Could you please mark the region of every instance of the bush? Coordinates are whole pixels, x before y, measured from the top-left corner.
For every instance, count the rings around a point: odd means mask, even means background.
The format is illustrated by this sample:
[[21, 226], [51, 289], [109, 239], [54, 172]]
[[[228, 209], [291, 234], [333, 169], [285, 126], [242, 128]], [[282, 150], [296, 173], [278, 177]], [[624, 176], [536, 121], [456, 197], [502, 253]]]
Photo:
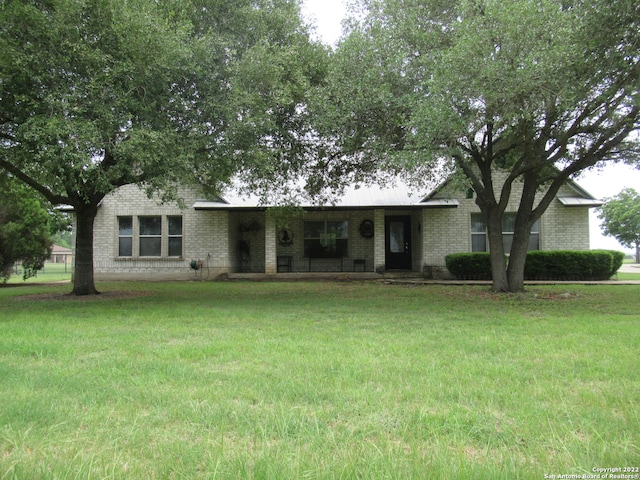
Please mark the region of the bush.
[[608, 251], [532, 251], [527, 254], [525, 266], [525, 279], [530, 280], [605, 280], [610, 278], [614, 260], [612, 253]]
[[447, 268], [457, 279], [474, 280], [484, 280], [491, 279], [491, 271], [490, 254], [483, 252], [477, 252], [473, 253], [459, 253], [447, 255], [445, 258]]
[[[624, 256], [622, 252], [607, 250], [581, 251], [559, 251], [532, 251], [527, 254], [524, 276], [526, 280], [605, 280], [614, 275], [623, 263]], [[480, 252], [473, 253], [459, 253], [447, 255], [445, 259], [447, 270], [457, 278], [464, 280], [484, 280], [491, 279], [490, 253]]]
[[620, 251], [612, 250], [592, 250], [595, 252], [604, 252], [609, 253], [612, 257], [612, 266], [611, 270], [609, 274], [609, 278], [616, 274], [621, 267], [624, 261], [625, 257], [625, 253]]

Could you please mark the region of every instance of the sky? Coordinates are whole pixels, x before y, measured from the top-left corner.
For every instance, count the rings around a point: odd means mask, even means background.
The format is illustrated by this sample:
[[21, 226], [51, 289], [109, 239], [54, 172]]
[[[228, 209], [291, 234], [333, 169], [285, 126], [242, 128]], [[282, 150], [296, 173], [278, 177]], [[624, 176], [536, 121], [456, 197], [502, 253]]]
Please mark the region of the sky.
[[[633, 188], [640, 191], [640, 170], [623, 165], [612, 165], [596, 172], [586, 172], [576, 179], [579, 185], [596, 198], [601, 200], [616, 195], [624, 188]], [[304, 0], [303, 13], [308, 21], [316, 26], [316, 34], [325, 44], [334, 45], [341, 33], [341, 21], [345, 16], [347, 12], [345, 0]], [[600, 221], [597, 217], [596, 209], [590, 209], [590, 245], [592, 249], [615, 249], [630, 252], [634, 250], [622, 247], [613, 237], [605, 237], [601, 232]]]

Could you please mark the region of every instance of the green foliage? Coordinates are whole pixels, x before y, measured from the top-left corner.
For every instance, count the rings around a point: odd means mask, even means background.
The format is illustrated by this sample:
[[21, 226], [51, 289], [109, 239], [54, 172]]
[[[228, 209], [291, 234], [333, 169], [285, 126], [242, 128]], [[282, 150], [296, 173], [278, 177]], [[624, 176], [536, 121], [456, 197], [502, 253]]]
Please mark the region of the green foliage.
[[[531, 251], [527, 253], [524, 275], [527, 280], [606, 280], [615, 274], [623, 263], [625, 253], [611, 250], [595, 250], [591, 251]], [[446, 265], [448, 270], [459, 279], [476, 280], [491, 279], [491, 267], [490, 254], [485, 252], [451, 254], [446, 256]]]
[[640, 249], [640, 194], [630, 187], [622, 190], [619, 194], [606, 200], [604, 205], [599, 208], [598, 216], [602, 221], [602, 229], [604, 234], [616, 238], [623, 246], [636, 249], [636, 262], [640, 263], [638, 256], [638, 252]]
[[532, 251], [527, 254], [524, 274], [526, 279], [537, 280], [606, 280], [612, 276], [614, 256], [608, 251]]
[[[317, 110], [328, 119], [322, 131], [332, 146], [340, 147], [318, 162], [319, 178], [332, 187], [342, 178], [348, 181], [374, 176], [378, 170], [389, 172], [402, 171], [427, 183], [440, 173], [461, 170], [476, 193], [476, 202], [487, 219], [488, 231], [499, 232], [504, 212], [511, 202], [519, 205], [514, 238], [510, 270], [496, 264], [493, 269], [495, 290], [518, 290], [521, 286], [529, 226], [544, 213], [565, 181], [577, 173], [605, 161], [628, 161], [638, 157], [640, 147], [631, 133], [637, 129], [640, 116], [640, 60], [637, 54], [640, 30], [637, 2], [630, 0], [615, 2], [604, 0], [568, 2], [561, 0], [414, 1], [398, 0], [361, 0], [360, 17], [352, 20], [350, 33], [338, 47], [327, 83], [332, 106]], [[503, 248], [499, 234], [489, 236], [496, 263], [502, 258]], [[513, 192], [522, 189], [517, 199]]]
[[189, 1], [119, 0], [28, 2], [12, 1], [0, 2], [0, 138], [0, 167], [35, 189], [53, 203], [74, 206], [78, 227], [74, 292], [93, 292], [91, 222], [103, 197], [124, 184], [141, 184], [149, 193], [160, 192], [163, 200], [175, 198], [177, 184], [199, 184], [216, 193], [240, 174], [253, 190], [269, 181], [285, 186], [290, 166], [299, 164], [308, 152], [300, 146], [309, 132], [308, 118], [303, 107], [310, 88], [322, 79], [326, 62], [325, 47], [312, 43], [302, 22], [298, 2], [259, 0], [219, 0]]
[[611, 269], [608, 275], [609, 278], [617, 274], [618, 270], [620, 269], [624, 262], [625, 257], [625, 253], [620, 251], [614, 250], [592, 250], [595, 252], [604, 252], [609, 254], [612, 256], [612, 260]]
[[18, 261], [21, 265], [24, 280], [30, 277], [42, 268], [45, 260], [49, 257], [51, 250], [51, 219], [46, 209], [41, 206], [40, 200], [33, 191], [17, 182], [11, 177], [0, 177], [0, 281], [6, 282], [11, 275], [13, 266]]
[[486, 252], [476, 252], [472, 253], [459, 253], [447, 255], [445, 259], [447, 269], [459, 279], [478, 280], [486, 280], [491, 278], [491, 263], [490, 254]]

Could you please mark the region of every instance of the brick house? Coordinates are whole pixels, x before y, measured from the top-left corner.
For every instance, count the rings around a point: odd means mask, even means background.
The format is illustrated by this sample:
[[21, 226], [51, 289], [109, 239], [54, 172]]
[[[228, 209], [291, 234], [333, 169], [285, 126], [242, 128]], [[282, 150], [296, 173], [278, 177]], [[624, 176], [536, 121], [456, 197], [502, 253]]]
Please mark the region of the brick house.
[[[334, 205], [326, 206], [303, 205], [299, 212], [285, 219], [278, 219], [255, 201], [229, 197], [204, 200], [193, 190], [183, 189], [184, 209], [176, 203], [162, 204], [150, 198], [137, 186], [126, 185], [104, 198], [96, 218], [94, 236], [94, 260], [95, 276], [97, 280], [120, 279], [191, 279], [205, 270], [208, 278], [257, 274], [296, 277], [317, 272], [335, 272], [342, 275], [377, 276], [388, 271], [406, 271], [429, 277], [446, 277], [445, 256], [451, 253], [487, 250], [486, 231], [472, 192], [457, 191], [447, 182], [427, 196], [416, 196], [403, 188], [355, 190]], [[568, 181], [533, 229], [530, 248], [546, 250], [566, 249], [589, 250], [589, 208], [602, 204], [572, 181]], [[507, 214], [504, 229], [505, 242], [509, 241], [511, 215]], [[514, 199], [506, 212], [515, 212], [518, 204]], [[191, 264], [205, 267], [198, 270], [191, 269]]]

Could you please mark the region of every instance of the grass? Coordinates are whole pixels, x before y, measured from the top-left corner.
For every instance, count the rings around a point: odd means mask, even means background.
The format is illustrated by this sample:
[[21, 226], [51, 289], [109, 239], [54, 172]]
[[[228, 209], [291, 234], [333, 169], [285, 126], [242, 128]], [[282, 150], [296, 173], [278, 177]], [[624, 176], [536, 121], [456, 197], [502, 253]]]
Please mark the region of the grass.
[[20, 270], [18, 274], [13, 274], [9, 279], [7, 283], [12, 284], [32, 284], [46, 282], [56, 282], [71, 281], [71, 277], [72, 265], [47, 263], [42, 270], [38, 271], [36, 276], [27, 278], [25, 281]]
[[281, 479], [544, 478], [545, 474], [591, 474], [594, 467], [640, 467], [640, 384], [638, 374], [638, 346], [640, 342], [640, 286], [581, 286], [531, 287], [522, 295], [492, 295], [485, 287], [405, 286], [370, 283], [185, 283], [115, 283], [98, 285], [104, 293], [96, 298], [65, 298], [69, 285], [0, 288], [0, 479], [151, 478]]

